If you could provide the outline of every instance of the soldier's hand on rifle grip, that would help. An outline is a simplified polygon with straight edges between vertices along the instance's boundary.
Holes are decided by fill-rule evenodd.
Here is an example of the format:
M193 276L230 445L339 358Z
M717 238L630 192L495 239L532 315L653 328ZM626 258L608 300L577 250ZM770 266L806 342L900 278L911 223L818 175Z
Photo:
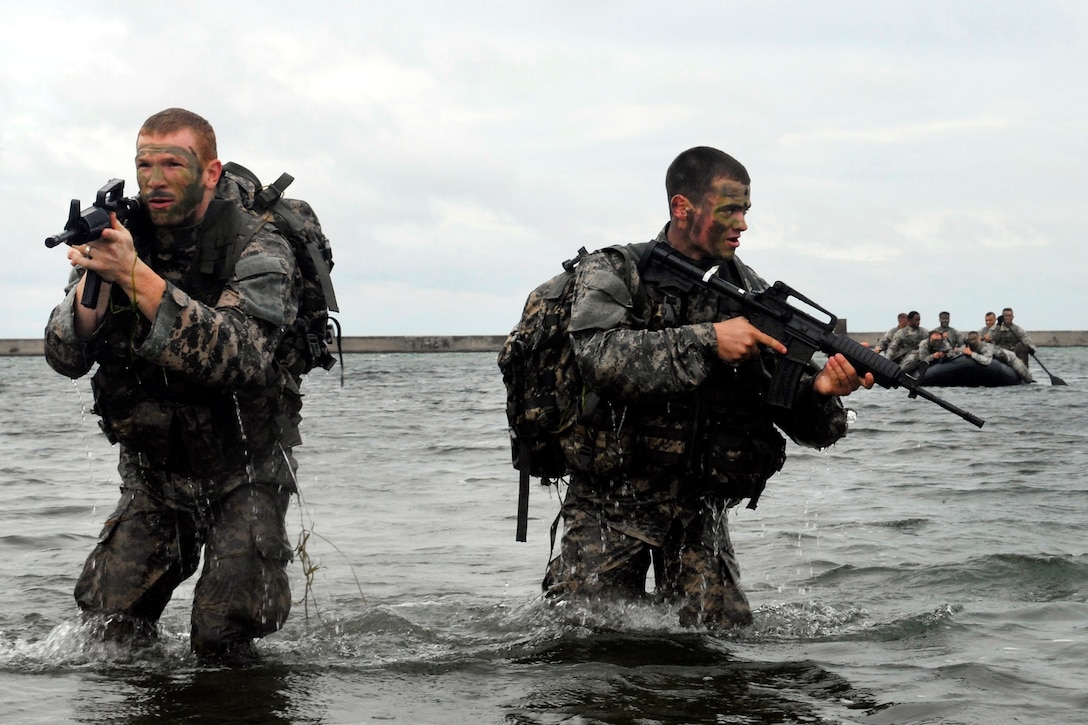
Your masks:
M69 248L67 256L73 266L81 266L86 270L75 290L74 319L76 334L82 340L88 340L100 326L105 316L110 296L110 284L102 280L95 269L96 263L95 258L102 240L95 240L97 242ZM87 308L81 301L85 300L85 287L93 277L99 285L96 301L85 303L95 305Z
M117 215L111 212L110 217L111 227L103 230L101 234L102 267L98 270L104 280L112 282L124 282L126 277L131 275L137 259L132 233L117 219Z
M69 249L68 256L72 266L79 266L96 273L108 282L115 282L130 273L137 256L135 251L133 239L129 230L120 223L115 213L110 212L110 228L102 230L100 237L86 244L74 246Z
M717 342L717 354L724 361L733 364L738 364L759 355L760 345L768 347L780 354L786 354L787 349L784 344L755 327L744 316L713 323Z

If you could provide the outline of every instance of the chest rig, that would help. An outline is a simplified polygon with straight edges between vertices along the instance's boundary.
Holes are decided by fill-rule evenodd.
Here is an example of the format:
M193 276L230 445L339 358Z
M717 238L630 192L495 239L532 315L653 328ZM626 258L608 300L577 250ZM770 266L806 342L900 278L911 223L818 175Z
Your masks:
M181 475L206 477L245 467L252 452L271 446L277 439L267 421L276 417L274 397L265 391L225 390L205 386L199 378L199 360L194 360L193 370L169 370L143 358L137 350L151 330L151 324L115 284L104 326L92 352L99 366L91 381L95 402L94 412L101 416L99 424L111 443L118 443L137 455L143 466ZM214 307L233 273L238 256L259 229L260 222L225 202L213 201L201 225L189 230L160 230L145 222L132 225L139 256L161 276L203 304ZM211 350L182 351L198 358Z
M710 377L696 391L623 405L601 405L593 422L587 424L592 444L583 449L583 461L593 459L588 450L606 465L591 466L593 473L612 477L622 472L638 477L682 479L689 495L711 495L728 500L750 499L749 507L753 508L769 477L781 468L784 458L785 440L776 430L765 402L774 362L770 352L736 366L716 359ZM731 299L720 297L658 266L643 268L641 278L645 303L642 319L644 329L654 331L729 319L740 314L739 306ZM761 280L729 261L718 271L734 284L750 290L761 287Z

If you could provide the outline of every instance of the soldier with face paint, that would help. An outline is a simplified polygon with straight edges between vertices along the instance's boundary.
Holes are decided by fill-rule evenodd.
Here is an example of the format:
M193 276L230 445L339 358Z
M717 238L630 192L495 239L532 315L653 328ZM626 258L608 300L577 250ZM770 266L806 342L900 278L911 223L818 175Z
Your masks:
M581 419L570 447L579 453L562 506L564 529L559 555L549 563L543 587L551 597L636 597L644 595L651 565L658 594L679 604L682 624L723 628L749 624L752 617L728 534L727 510L747 498L752 509L768 480L785 462L785 443L779 428L801 445L829 447L846 432L846 414L838 397L874 384L871 374L861 378L841 355L832 356L822 369L812 368L802 379L792 408L770 408L765 401L777 356L787 348L749 323L733 304L654 265L638 272L632 285L623 255L607 249L586 258L578 267L570 325L574 352L587 389L585 400L599 400ZM750 178L741 163L715 148L699 147L683 152L671 165L665 178L671 219L656 239L707 269L720 264L719 273L749 291L762 290L767 284L736 257L750 204Z
M289 612L290 596L286 567L292 556L283 518L295 486L292 447L298 444L298 391L276 363L277 344L297 313L299 283L293 250L277 231L233 204L213 198L221 172L214 132L206 120L184 109L169 109L149 117L137 135L136 166L141 208L123 227L116 219L97 241L68 251L72 270L65 300L53 310L45 334L47 362L59 373L77 379L98 365L91 383L101 427L118 449L122 494L76 584L75 597L85 616L104 636L144 641L157 635L157 623L175 588L196 572L203 548L204 567L195 588L191 620L191 647L200 656L219 662L245 661L254 657L253 640L280 629ZM80 305L86 270L95 271L104 282L96 309Z

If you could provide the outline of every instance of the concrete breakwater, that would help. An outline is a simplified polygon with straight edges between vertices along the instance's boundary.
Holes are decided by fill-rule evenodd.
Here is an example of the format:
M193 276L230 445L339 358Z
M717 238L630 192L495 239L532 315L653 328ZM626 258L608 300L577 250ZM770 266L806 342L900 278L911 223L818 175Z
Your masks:
M502 335L466 335L462 336L350 336L342 338L342 349L344 353L380 353L499 352L506 337ZM1075 347L1088 346L1088 331L1029 331L1031 338L1038 347ZM0 356L42 355L44 348L42 339L0 339ZM849 337L861 343L875 344L883 333L879 332L863 333L847 333Z

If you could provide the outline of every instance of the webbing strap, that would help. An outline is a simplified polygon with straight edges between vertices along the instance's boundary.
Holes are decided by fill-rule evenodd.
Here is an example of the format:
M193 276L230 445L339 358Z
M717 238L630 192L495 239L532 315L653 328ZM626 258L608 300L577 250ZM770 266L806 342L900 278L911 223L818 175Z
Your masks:
M338 304L333 287L331 277L331 271L328 263L316 243L308 242L305 246L315 268L318 272L318 276L327 308L333 312L339 312Z
M516 531L516 541L524 543L527 539L527 521L530 487L530 477L529 473L530 465L529 444L522 438L519 444L519 463L520 473Z

